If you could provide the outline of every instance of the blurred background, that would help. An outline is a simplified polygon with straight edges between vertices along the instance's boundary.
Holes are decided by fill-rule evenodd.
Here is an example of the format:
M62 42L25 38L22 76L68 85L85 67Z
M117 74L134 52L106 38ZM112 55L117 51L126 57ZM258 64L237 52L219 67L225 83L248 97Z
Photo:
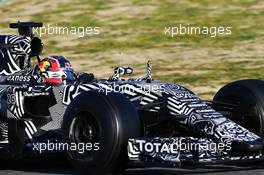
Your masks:
M69 58L77 71L93 72L97 78L104 78L110 76L113 72L113 68L120 65L128 65L134 67L134 76L143 76L145 72L145 64L149 58L153 63L154 79L158 79L175 82L187 86L206 99L211 99L214 93L223 85L234 80L252 78L262 79L264 75L264 0L148 0L32 0L0 0L0 34L16 34L16 30L7 28L10 22L27 21L43 22L47 24L61 26L100 26L100 34L82 37L71 35L45 35L41 36L44 46L42 57L50 55L63 55ZM214 38L207 35L184 35L172 37L164 34L164 28L168 26L179 26L179 24L197 26L230 26L232 31L231 35L218 36Z

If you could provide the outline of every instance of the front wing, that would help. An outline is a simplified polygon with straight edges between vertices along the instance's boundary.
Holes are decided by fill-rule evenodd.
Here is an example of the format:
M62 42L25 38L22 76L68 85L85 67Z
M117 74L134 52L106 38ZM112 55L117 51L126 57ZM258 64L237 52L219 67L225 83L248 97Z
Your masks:
M183 137L167 138L163 138L157 137L155 138L143 138L129 139L128 144L128 154L129 160L135 163L160 163L173 166L181 165L181 164L186 162L203 163L220 163L238 161L247 161L264 160L261 152L250 155L245 156L230 156L231 145L231 141L227 140L223 143L217 143L210 139L206 138Z

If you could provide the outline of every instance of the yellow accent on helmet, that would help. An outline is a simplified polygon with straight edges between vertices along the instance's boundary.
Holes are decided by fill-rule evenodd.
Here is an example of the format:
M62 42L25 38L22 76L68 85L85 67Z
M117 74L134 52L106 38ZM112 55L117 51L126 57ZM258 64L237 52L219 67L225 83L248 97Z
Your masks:
M40 72L46 72L47 70L51 65L49 61L43 61L42 64L39 65L39 68Z

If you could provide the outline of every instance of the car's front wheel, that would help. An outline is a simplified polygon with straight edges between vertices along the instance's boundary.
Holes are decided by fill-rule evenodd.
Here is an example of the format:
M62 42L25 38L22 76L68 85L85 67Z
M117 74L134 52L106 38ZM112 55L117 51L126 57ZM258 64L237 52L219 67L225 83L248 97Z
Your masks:
M117 93L110 93L106 95L98 92L88 91L90 92L85 92L76 97L68 107L64 117L62 126L64 142L72 147L66 151L66 155L74 167L77 168L83 172L91 174L111 173L124 169L128 159L127 154L127 142L129 138L139 137L141 133L140 122L137 112L133 104L124 95ZM76 144L76 150L72 149Z
M213 100L217 102L222 102L235 105L231 111L231 120L239 124L250 131L260 136L260 137L264 138L264 81L260 80L242 80L230 83L220 89L216 94Z

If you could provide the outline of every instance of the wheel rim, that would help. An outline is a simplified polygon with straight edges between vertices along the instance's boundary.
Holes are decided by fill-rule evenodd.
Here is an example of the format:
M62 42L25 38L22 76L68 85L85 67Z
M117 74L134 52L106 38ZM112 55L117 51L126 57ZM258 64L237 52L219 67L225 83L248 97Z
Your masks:
M99 143L100 135L100 130L98 122L95 117L91 114L87 112L78 112L80 113L76 114L70 126L70 130L69 135L70 144L74 144L78 145L83 144L89 144L94 145L95 143ZM90 151L85 150L84 153L79 153L81 152L71 150L71 155L82 159L84 158L86 159L90 157L91 158L92 158L91 154L93 154L95 150L88 150Z

